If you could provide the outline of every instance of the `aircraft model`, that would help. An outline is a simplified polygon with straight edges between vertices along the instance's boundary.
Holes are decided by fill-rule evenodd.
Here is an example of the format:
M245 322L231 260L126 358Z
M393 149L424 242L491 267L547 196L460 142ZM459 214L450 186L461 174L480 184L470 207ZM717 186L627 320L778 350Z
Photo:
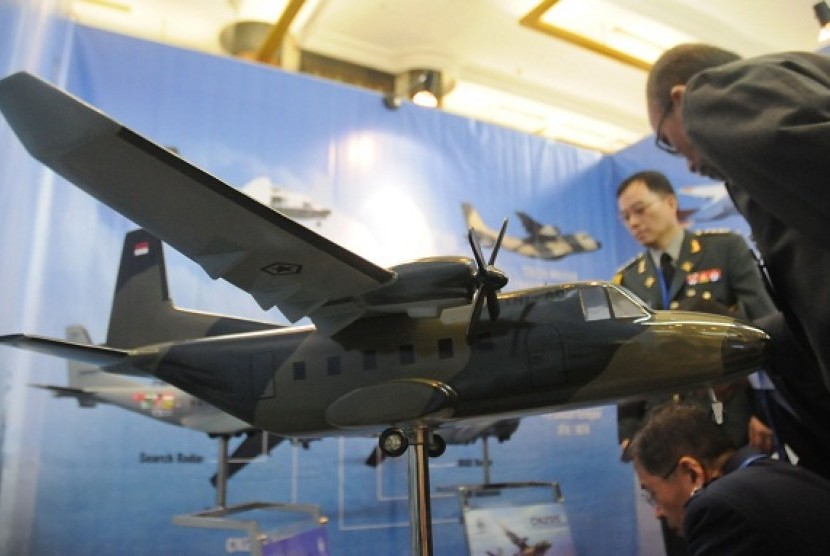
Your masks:
M720 220L732 216L738 215L737 210L728 194L725 185L721 183L681 187L680 192L685 195L701 198L705 200L704 204L695 209L688 209L680 210L680 216L682 221L687 222L692 218L698 222Z
M309 198L301 194L277 187L268 177L262 176L252 180L242 187L241 191L265 205L289 217L299 219L318 219L318 226L320 221L331 214L331 210L317 205Z
M148 384L127 377L105 372L96 367L69 360L68 365L68 386L32 384L31 386L51 391L55 397L74 397L81 408L93 408L100 403L113 405L175 426L179 426L206 433L212 437L223 436L227 437L245 435L244 439L237 447L226 463L226 478L229 478L244 467L248 461L260 455L266 455L285 438L252 428L249 424L215 408L198 398L168 384ZM92 341L84 327L77 325L67 326L67 339L72 342L91 345ZM217 475L211 478L212 485L216 486Z
M523 238L504 236L501 244L503 248L528 257L549 260L561 259L571 254L594 251L600 248L601 244L589 234L585 232L578 232L571 234L562 234L558 227L539 223L524 212L516 211L526 231L527 235ZM494 245L498 235L498 231L488 227L476 209L470 203L462 203L462 208L467 226L474 229L478 240L483 245L489 247Z
M252 295L266 309L276 305L291 322L308 315L314 325L282 326L182 311L167 303L132 309L133 322L111 323L106 345L97 346L23 334L0 336L0 343L83 361L117 374L151 374L258 428L289 437L380 433L380 445L388 455L402 455L415 431L415 452L441 452L434 427L484 418L509 418L607 402L653 391L682 389L755 371L768 356L769 337L763 331L728 317L669 311L652 311L626 290L607 282L570 283L499 294L508 278L494 266L499 240L486 263L471 232L474 261L464 257L432 257L383 269L255 201L64 92L29 74L19 72L0 81L0 110L30 153L74 184L142 226L202 266L212 278L224 278ZM135 256L136 264L118 277L116 305L130 302L131 292L158 278L148 260ZM150 239L130 236L126 252L143 253ZM478 319L485 302L491 319Z

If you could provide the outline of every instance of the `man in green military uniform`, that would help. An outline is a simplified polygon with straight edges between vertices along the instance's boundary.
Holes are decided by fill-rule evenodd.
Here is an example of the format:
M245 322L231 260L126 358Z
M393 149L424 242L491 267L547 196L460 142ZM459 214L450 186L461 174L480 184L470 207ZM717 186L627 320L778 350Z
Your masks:
M765 288L760 272L746 242L740 235L727 231L690 232L684 229L679 220L677 199L672 186L663 174L653 171L644 171L632 175L620 184L617 191L618 206L623 223L635 239L646 249L616 273L613 280L631 291L653 309L675 309L692 304L696 300L718 303L731 309L739 316L750 320L775 312L775 307ZM744 382L719 390L719 402L723 402L726 416L724 427L738 447L748 443L769 453L773 447L772 431L752 415L750 390ZM618 406L618 431L621 447L625 447L642 420L648 408L665 401L665 397L654 396L649 399L623 403ZM664 528L664 540L668 555L686 554L684 541ZM707 395L697 392L686 392L674 396L708 403Z
M680 300L697 296L703 299L715 301L735 309L740 316L751 320L773 312L775 308L766 291L756 264L744 239L739 235L725 230L697 232L685 231L679 221L677 212L678 203L672 187L665 176L658 172L646 171L632 175L619 186L617 194L621 217L631 233L647 250L625 265L615 275L614 280L634 293L654 309L677 308ZM667 283L663 281L667 277L672 279Z

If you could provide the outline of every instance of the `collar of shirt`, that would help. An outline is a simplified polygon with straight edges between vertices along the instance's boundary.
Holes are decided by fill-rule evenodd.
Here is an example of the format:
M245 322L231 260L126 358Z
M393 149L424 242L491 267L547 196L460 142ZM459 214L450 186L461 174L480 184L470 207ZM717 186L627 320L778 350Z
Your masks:
M648 251L653 263L654 263L655 267L660 268L660 258L663 252L668 253L672 258L674 265L679 258L679 257L685 235L685 233L681 230L668 245L665 251L649 248Z

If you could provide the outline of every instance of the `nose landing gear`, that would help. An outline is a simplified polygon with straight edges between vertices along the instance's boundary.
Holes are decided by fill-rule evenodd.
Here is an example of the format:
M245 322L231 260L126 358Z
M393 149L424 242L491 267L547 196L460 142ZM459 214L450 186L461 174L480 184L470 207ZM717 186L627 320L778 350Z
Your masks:
M409 496L412 550L413 555L432 556L430 495L428 457L437 457L445 452L446 442L438 434L433 434L425 424L417 424L409 435L403 430L398 428L391 428L384 430L379 439L379 447L384 454L391 457L400 457L411 446L408 465L409 475Z
M380 436L378 442L380 449L386 457L398 457L404 454L410 445L410 438L405 431L399 428L390 428L383 431ZM427 449L428 456L434 458L439 457L446 451L446 443L441 436L427 431L429 442Z

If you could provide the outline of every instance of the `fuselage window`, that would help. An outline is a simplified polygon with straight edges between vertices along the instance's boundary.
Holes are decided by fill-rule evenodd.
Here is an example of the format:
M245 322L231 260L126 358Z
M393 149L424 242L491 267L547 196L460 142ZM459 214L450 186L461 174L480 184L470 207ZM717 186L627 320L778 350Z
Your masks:
M414 347L410 344L400 346L399 352L400 358L400 363L403 365L409 365L414 364L415 360Z
M306 380L306 365L304 361L295 361L293 364L293 372L294 380Z
M445 359L452 358L454 354L453 351L453 343L451 338L443 338L438 340L438 351L440 359Z
M602 320L611 318L609 304L603 288L599 286L590 286L579 289L582 302L584 316L587 321Z
M341 360L339 356L331 356L327 358L327 371L329 375L339 375L341 372Z
M378 367L377 356L377 352L374 350L363 351L363 370L376 370Z

